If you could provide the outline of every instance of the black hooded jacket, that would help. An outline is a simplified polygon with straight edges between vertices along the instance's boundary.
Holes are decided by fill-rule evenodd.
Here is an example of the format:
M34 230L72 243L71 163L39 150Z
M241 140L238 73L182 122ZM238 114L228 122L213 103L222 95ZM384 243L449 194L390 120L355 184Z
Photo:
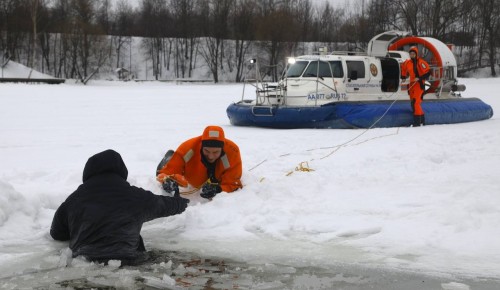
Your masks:
M120 155L111 149L92 156L87 162L83 172L83 184L65 200L56 211L50 231L51 236L56 240L65 241L69 240L69 246L73 253L73 257L81 255L93 260L107 260L111 259L124 260L132 260L137 258L145 249L140 233L143 223L157 218L183 213L189 200L156 195L149 191L130 185L127 181L128 171Z

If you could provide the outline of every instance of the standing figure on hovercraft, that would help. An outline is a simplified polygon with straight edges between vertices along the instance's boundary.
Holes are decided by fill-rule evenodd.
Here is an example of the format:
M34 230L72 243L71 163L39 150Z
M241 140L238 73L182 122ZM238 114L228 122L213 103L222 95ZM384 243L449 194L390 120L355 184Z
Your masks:
M413 114L413 126L416 127L425 125L425 119L424 112L421 105L425 91L425 81L430 75L430 71L429 64L424 60L418 56L418 48L414 46L409 49L410 58L405 61L402 66L401 77L404 81L409 74L410 80L408 92L410 96L411 103Z

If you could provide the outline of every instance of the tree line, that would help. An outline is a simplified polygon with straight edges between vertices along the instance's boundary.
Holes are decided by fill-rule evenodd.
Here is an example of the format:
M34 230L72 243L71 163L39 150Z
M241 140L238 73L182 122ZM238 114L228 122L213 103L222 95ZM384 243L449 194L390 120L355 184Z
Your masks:
M168 72L179 79L193 77L195 70L203 66L209 70L215 82L219 81L219 75L229 72L235 81L242 81L246 61L252 52L259 51L259 56L267 66L265 73L277 80L286 55L303 53L306 43L315 42L325 44L331 49L364 49L368 41L376 34L389 30L404 30L416 35L433 37L460 47L460 57L473 66L489 65L492 75L496 75L495 67L500 40L500 0L357 0L343 6L334 6L327 1L315 5L311 0L141 0L136 8L125 0L113 2L109 0L0 0L0 54L7 58L58 77L87 80L104 69L118 68L129 62L132 37L141 37L141 51L148 63L148 68L156 79L161 79Z

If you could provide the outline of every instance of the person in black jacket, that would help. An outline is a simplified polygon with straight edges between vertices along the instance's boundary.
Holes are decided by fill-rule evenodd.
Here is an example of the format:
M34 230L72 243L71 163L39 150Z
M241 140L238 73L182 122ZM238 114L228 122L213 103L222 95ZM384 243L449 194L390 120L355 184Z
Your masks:
M186 208L189 200L179 197L171 197L156 195L149 191L130 185L127 181L128 171L119 153L112 150L106 150L89 158L83 172L83 184L64 201L57 210L54 216L50 231L51 238L61 241L68 241L73 257L80 256L85 256L88 260L107 263L108 260L121 260L123 265L132 265L141 263L147 259L145 247L140 232L143 223L158 218L182 213Z

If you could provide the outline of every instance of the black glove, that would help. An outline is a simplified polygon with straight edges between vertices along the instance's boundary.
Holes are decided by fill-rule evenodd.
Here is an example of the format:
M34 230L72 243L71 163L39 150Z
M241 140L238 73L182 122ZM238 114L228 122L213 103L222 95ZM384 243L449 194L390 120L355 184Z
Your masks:
M179 213L183 212L187 207L190 201L191 200L183 198L179 196L174 198L178 200L179 200Z
M168 193L170 193L174 195L175 196L179 196L179 187L177 182L172 179L169 178L168 177L162 185L163 189Z
M208 199L210 199L214 197L223 190L222 189L218 184L214 184L208 183L202 187L202 191L200 194L201 197Z

